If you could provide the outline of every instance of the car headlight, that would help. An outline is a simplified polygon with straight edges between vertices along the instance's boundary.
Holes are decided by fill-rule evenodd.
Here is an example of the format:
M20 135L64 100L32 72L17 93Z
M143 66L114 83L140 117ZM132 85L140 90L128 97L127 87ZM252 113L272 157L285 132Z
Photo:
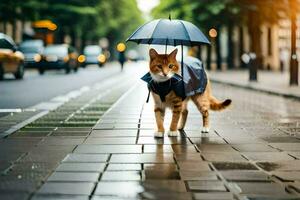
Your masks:
M84 55L80 55L77 59L79 63L81 63L85 62L86 59Z
M100 54L97 58L100 63L105 63L106 59L105 55L104 54Z
M41 55L39 54L35 54L34 57L34 61L36 62L40 62L41 60Z

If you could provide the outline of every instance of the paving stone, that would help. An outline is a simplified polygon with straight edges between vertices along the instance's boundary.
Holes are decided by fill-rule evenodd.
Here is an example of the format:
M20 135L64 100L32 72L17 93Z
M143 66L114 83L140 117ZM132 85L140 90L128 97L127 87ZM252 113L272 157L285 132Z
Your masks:
M178 162L181 161L195 161L193 162L203 161L203 160L199 153L191 153L187 154L176 154L175 158Z
M74 138L58 137L47 137L47 138L40 142L39 145L74 145L81 144L84 140L86 138Z
M285 136L270 136L272 137L267 137L263 138L261 138L269 143L300 143L300 140L299 139L295 137Z
M177 163L179 167L180 170L184 170L197 171L211 171L211 170L207 162L201 161L202 162L186 161L178 161Z
M145 180L142 184L145 189L145 191L149 191L156 190L154 191L172 192L185 192L187 191L185 185L183 181L179 180Z
M277 148L284 151L300 151L300 147L299 143L270 143L268 144L275 148Z
M253 183L249 183L237 182L239 183L235 183L240 187L242 195L243 194L248 194L246 195L252 194L267 195L275 197L278 195L282 195L287 194L284 187L278 184L274 183L257 183L259 182Z
M43 194L61 194L80 195L90 195L95 185L94 183L86 182L78 182L68 183L50 182L46 182L38 191L38 193Z
M136 137L137 135L137 131L135 130L93 130L90 135L90 137Z
M37 152L33 151L34 152L30 152L25 156L18 161L23 162L54 162L58 163L65 157L67 153L66 152L48 151Z
M220 171L220 172L225 179L229 181L258 181L256 182L265 181L271 181L270 177L265 173L261 171L255 170L233 170L231 171Z
M63 160L62 162L70 162L68 163L77 162L90 162L94 163L101 162L106 162L109 156L106 154L68 154Z
M158 138L154 138L153 136L151 137L139 137L138 142L138 144L186 144L192 144L187 139L180 137L170 137Z
M204 144L226 144L226 142L220 137L190 137L190 141L191 140L193 144L199 145Z
M145 164L144 167L145 180L154 179L180 179L180 177L179 173L175 164Z
M36 194L38 195L34 195L32 199L31 197L31 200L88 200L89 198L88 196L84 195L66 195L50 194Z
M185 154L194 153L198 153L198 152L194 145L172 145L173 150L175 154Z
M300 179L300 171L275 171L271 173L283 181L297 181L295 180L299 181Z
M290 160L294 160L294 158L293 158L286 153L284 152L243 152L244 155L251 160L258 161L279 161Z
M55 131L53 132L52 132L50 136L66 136L83 137L88 136L90 131Z
M85 140L84 144L115 144L135 144L136 140L136 138L134 137L118 137L116 138L112 137L98 138L90 137Z
M225 137L225 141L230 144L235 145L235 144L237 145L253 143L253 144L266 143L263 140L255 138L256 137L244 136L230 136L230 135L227 137Z
M180 175L181 179L186 181L187 180L218 180L216 173L211 171L192 171L185 169L181 170L180 171Z
M48 131L19 131L14 133L9 137L45 137L52 132Z
M143 164L143 169L146 170L155 170L155 171L159 170L163 170L167 171L168 170L173 171L177 171L178 169L177 165L174 163L155 163L153 164Z
M62 172L54 172L48 179L48 181L58 181L69 182L67 181L74 182L97 182L99 175L99 173L84 173Z
M109 162L112 163L172 163L174 162L173 155L165 154L129 154L125 155L119 154L113 154Z
M293 152L287 152L289 155L295 157L296 159L300 159L300 151L298 152L299 151L295 151Z
M149 145L144 145L143 148L143 152L146 153L173 153L173 149L171 145L161 144L151 145L147 144Z
M96 154L103 153L105 154L110 153L132 153L142 153L142 145L78 145L76 149L73 151L76 153L98 153Z
M144 187L139 183L141 182L131 181L129 182L100 182L98 183L94 194L97 195L103 195L116 196L128 198L134 198L139 196L139 193L141 193L144 191Z
M214 165L216 169L221 170L258 170L254 165L249 162L213 162L213 166Z
M245 144L231 145L239 151L242 152L277 152L278 150L271 147L265 144L259 144L253 143L255 144Z
M147 191L143 192L140 196L144 199L164 199L181 200L192 200L192 194L189 192L181 192L171 191L173 192L165 191L157 191L153 190L155 191Z
M187 183L190 190L195 191L200 191L204 192L211 191L218 191L222 192L226 191L226 189L224 185L221 181L213 181L201 180L199 181L188 181Z
M257 164L262 168L267 171L300 171L300 160L290 160L292 161L288 161L270 162L258 162Z
M104 170L106 164L104 163L62 163L57 167L56 171L69 172L100 172Z
M109 171L137 171L142 170L142 168L141 164L109 164L106 170Z
M211 192L207 193L193 193L193 196L195 200L230 200L234 199L233 194L229 192Z
M197 146L201 151L202 152L235 152L237 151L233 149L230 145L224 144L225 145L221 144L200 144L202 145L197 145Z
M101 180L106 181L137 181L141 180L141 173L138 171L105 171L101 177Z
M223 161L223 162L227 161L231 162L240 161L245 161L247 160L243 157L237 152L231 152L227 153L217 152L218 153L212 152L203 152L202 155L206 161Z

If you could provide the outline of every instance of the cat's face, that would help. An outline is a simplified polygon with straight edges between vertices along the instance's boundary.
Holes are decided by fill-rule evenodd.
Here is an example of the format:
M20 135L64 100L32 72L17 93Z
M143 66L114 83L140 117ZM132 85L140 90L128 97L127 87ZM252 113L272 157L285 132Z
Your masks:
M179 65L176 59L177 49L176 49L169 54L158 54L154 49L150 49L149 51L150 61L150 73L153 79L158 82L162 82L166 81L172 77L175 73L178 73L179 69Z

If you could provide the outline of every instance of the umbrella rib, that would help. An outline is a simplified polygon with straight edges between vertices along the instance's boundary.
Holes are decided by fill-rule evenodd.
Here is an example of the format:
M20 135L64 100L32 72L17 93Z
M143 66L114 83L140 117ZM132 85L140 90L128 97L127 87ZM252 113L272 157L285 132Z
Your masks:
M153 30L153 31L150 38L152 42L154 33L156 30L158 25L161 20L162 19L159 19L154 29Z
M188 32L184 24L180 19L179 21L182 25L184 29L186 34L187 34L188 38L188 40L190 43L191 45L192 43L192 42Z

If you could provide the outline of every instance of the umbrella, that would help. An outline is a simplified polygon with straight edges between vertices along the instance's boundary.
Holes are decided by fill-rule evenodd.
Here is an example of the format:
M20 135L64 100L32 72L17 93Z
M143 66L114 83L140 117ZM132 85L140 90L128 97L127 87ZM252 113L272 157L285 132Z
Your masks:
M188 46L194 46L204 44L210 44L209 40L206 37L195 25L189 22L182 20L172 20L170 14L168 19L157 19L149 22L139 27L126 41L130 41L135 42L139 44L157 44L166 45L166 53L167 51L167 45L178 46L176 45L181 45L181 74L184 79L184 74L183 51L183 45ZM183 91L185 90L183 85Z
M181 63L181 72L183 77L183 45L188 46L194 46L204 44L210 44L209 40L206 37L195 25L189 22L182 20L173 20L169 15L169 19L157 19L149 22L139 27L126 41L130 41L135 42L139 44L158 44L165 45L169 45L174 46L181 45L181 54L182 58Z
M211 44L206 37L196 26L189 22L182 20L161 19L157 19L149 22L139 27L126 41L131 41L135 42L139 44L157 44L177 46L177 45L194 46L202 44Z

